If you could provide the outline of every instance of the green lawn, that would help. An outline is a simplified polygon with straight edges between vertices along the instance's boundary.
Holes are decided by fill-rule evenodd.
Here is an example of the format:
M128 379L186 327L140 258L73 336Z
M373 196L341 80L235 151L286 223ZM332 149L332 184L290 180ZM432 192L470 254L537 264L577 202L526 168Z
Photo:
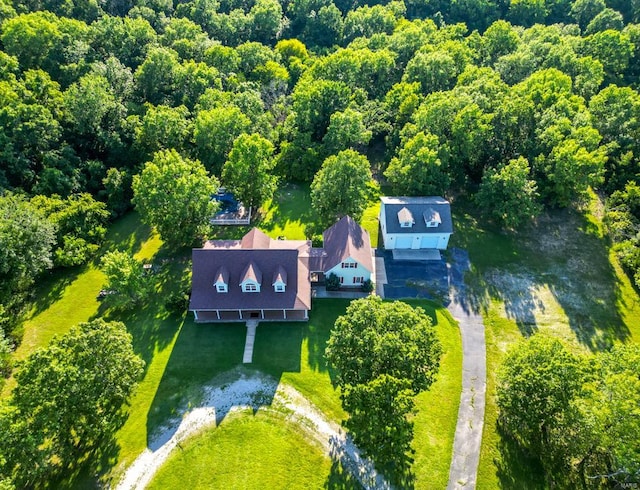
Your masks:
M227 416L218 428L207 430L183 443L181 449L174 452L147 488L152 489L207 488L250 490L287 488L292 489L320 489L330 480L333 469L331 459L283 416L260 409L255 415L249 410Z
M432 303L423 300L407 301L414 306L420 306L426 310L434 320L438 337L442 345L443 351L438 377L430 390L417 396L416 401L417 413L414 420L415 428L414 438L415 460L412 469L415 476L415 489L442 489L447 487L462 383L462 349L460 333L457 325L446 310L434 307Z
M136 440L135 448L143 449L143 435L166 423L181 408L198 405L202 395L202 387L215 377L228 372L229 382L246 370L234 369L240 364L244 342L244 324L198 325L189 320L183 325L166 366L148 414L133 407L129 421L118 437L120 442ZM346 310L348 300L316 300L308 323L262 323L257 330L252 367L294 387L331 418L338 421L344 418L338 394L331 384L331 375L324 360L323 351L335 319ZM417 404L414 470L417 488L443 488L447 482L461 386L461 347L459 331L446 312L425 301L414 301L414 305L423 307L435 320L437 331L444 348L440 375L430 391L417 397ZM218 463L207 478L209 482L223 481L226 467L234 467L246 452L253 455L255 438L250 438L251 445L233 428L218 436L209 431L189 443L198 465L201 458L204 466L215 457ZM290 467L288 458L265 465L256 462L253 475L255 484L271 489L281 475L287 475ZM181 451L170 460L157 480L159 486L171 489L169 475L180 474L184 458ZM348 479L334 463L330 477L326 469L317 470L322 476L321 482L328 478L343 485ZM302 457L296 464L302 475L313 473L315 462ZM276 434L288 430L279 419L267 419L260 421L261 426L273 425ZM224 445L224 463L220 462L220 451L207 446L216 442ZM231 479L231 487L244 484L240 473L239 480ZM146 417L146 430L135 420ZM299 488L297 479L293 479L288 488ZM277 439L275 453L285 443ZM234 420L233 425L253 424L258 422L239 422ZM258 441L255 445L262 448L263 441ZM243 463L240 468L253 468ZM220 428L225 428L226 418ZM223 475L217 474L220 467Z
M128 419L116 435L117 447L97 470L104 483L117 481L126 467L146 448L154 432L187 407L196 405L202 400L203 388L215 378L239 376L245 335L244 324L198 325L190 317L167 312L164 303L169 294L183 287L189 276L189 250L166 251L158 237L142 224L135 213L130 213L111 226L104 249L122 249L134 254L140 260L153 262L159 269L155 276L156 290L143 307L120 313L107 309L95 299L105 278L94 263L83 268L56 273L42 282L37 293L38 301L24 323L24 342L15 354L17 358L24 358L36 348L47 345L53 335L65 333L73 325L99 316L124 321L133 337L134 349L146 361L145 374L132 399ZM345 417L323 356L325 345L336 317L345 311L348 301L334 300L316 300L309 323L264 323L257 330L253 367L294 387L332 419L338 421ZM431 391L417 397L417 404L414 472L418 488L439 488L446 484L460 391L461 367L461 350L458 329L450 323L447 315L429 303L417 302L437 321L438 333L445 348L440 376ZM262 218L266 231L273 236L282 234L290 238L303 238L304 213L308 211L308 188L287 186ZM307 448L309 474L322 465L322 481L348 489L349 480L340 467L318 453L318 448ZM276 427L277 437L287 439L288 424L266 417L246 424L257 424L254 428L256 433L270 425ZM69 489L93 485L94 477L84 474L60 485ZM228 432L203 436L207 438L234 438L245 422L233 421ZM289 478L286 466L269 464L276 477ZM377 212L377 204L367 211L373 223ZM301 476L292 480L293 487L308 480ZM203 444L194 438L194 448Z
M89 320L97 314L100 306L97 296L104 284L105 279L96 261L87 265L67 270L55 271L41 279L35 294L37 299L20 328L23 332L23 339L13 355L15 360L24 359L36 349L48 345L53 336L65 334L72 326ZM141 224L136 213L131 213L118 221L109 229L103 249L116 248L150 258L158 250L160 243L156 235L151 235L149 228ZM12 377L5 384L2 395L7 396L15 385Z
M640 341L640 303L638 295L607 245L600 222L596 217L598 210L594 199L590 208L580 212L572 210L554 211L540 218L536 225L517 233L505 233L487 226L476 216L472 207L459 202L453 205L455 230L451 245L468 249L473 269L466 277L472 296L485 318L487 350L487 404L477 487L483 489L506 488L544 488L539 469L499 436L496 425L497 411L495 400L495 375L507 349L517 340L538 332L545 332L564 340L577 351L597 351L607 348L616 342Z

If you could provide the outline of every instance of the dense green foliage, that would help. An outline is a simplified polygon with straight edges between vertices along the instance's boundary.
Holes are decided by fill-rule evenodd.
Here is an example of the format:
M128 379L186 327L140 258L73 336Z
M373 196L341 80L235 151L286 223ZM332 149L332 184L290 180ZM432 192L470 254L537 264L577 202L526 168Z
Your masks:
M640 453L637 442L640 438L640 423L637 412L640 401L640 382L638 378L640 367L640 349L637 345L617 346L610 351L590 356L572 354L560 341L540 336L535 336L513 348L506 357L500 372L497 391L501 425L505 432L532 456L540 461L549 484L563 487L600 488L607 484L633 482L640 476Z
M208 228L208 220L213 214L216 206L211 198L218 188L217 178L209 176L203 165L198 162L185 159L174 150L164 150L155 154L153 160L146 163L141 173L134 176L132 186L134 195L133 200L137 210L141 213L143 221L156 228L163 240L171 245L188 245L194 242L197 237L203 235Z
M546 207L567 207L581 201L592 187L612 196L607 209L608 227L624 266L640 285L640 256L637 233L640 216L632 200L640 170L640 2L622 0L399 0L367 3L338 0L256 0L245 2L202 0L65 0L0 0L0 16L0 296L0 371L7 372L6 355L20 339L14 328L34 281L49 267L71 267L89 262L101 245L108 217L124 214L135 202L144 217L172 245L188 244L204 234L213 207L209 200L219 180L256 208L270 198L275 180L314 182L314 207L323 225L348 212L358 219L371 192L372 178L402 194L472 195L487 218L506 228L524 226ZM167 173L160 172L159 159L177 164ZM327 171L328 162L343 162L342 172Z
M144 362L133 352L130 335L122 323L98 320L76 326L65 336L55 338L47 348L37 350L20 367L16 375L17 384L10 398L0 408L0 424L3 436L0 441L0 475L13 480L19 488L41 487L67 472L88 462L98 449L108 447L108 442L123 421L121 411L142 373Z
M402 479L410 461L410 445L413 438L413 422L406 417L414 411L414 396L430 387L438 372L441 348L430 319L421 308L414 308L403 302L384 302L376 295L351 302L345 314L337 319L326 347L325 356L336 372L334 382L340 387L343 406L349 415L345 423L355 440L376 462L379 466L389 472L393 478Z
M370 165L366 157L352 150L344 150L338 154L327 158L316 175L311 185L311 197L312 205L317 214L319 220L322 225L329 226L342 217L348 215L357 221L361 219L372 190L373 184Z

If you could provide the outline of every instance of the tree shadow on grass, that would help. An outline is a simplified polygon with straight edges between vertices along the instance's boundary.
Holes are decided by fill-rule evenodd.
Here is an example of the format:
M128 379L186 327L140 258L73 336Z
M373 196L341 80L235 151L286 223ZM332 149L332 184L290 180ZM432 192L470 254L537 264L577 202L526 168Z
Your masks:
M284 228L287 222L299 222L309 224L314 220L314 214L311 205L309 186L305 184L295 184L291 183L281 187L274 195L272 206L273 210L271 215L260 223L262 228L269 230L273 230L277 224Z
M180 331L154 397L147 419L148 446L155 448L170 439L177 429L176 422L184 411L200 406L208 395L203 391L203 387L217 385L222 389L238 380L259 375L256 369L266 374L259 390L250 396L248 404L256 410L261 406L272 404L276 389L283 372L300 372L300 364L303 323L261 323L257 328L254 348L253 363L244 367L242 363L246 332L245 323L209 324L197 324L189 317L184 323ZM223 420L230 407L216 407L217 424ZM162 428L162 435L157 434Z
M151 236L152 231L149 226L141 222L139 213L132 211L115 221L109 230L102 248L103 251L116 249L133 254L139 250L144 242Z
M627 340L631 334L618 309L623 300L622 288L609 258L609 247L597 228L587 216L575 210L552 210L528 228L516 233L505 233L486 226L480 226L481 221L463 212L456 217L457 222L455 240L457 244L468 249L473 269L467 276L467 298L474 306L486 309L493 298L503 303L507 317L515 321L523 336L527 337L539 330L539 317L548 317L554 312L546 310L552 305L543 300L546 293L561 309L578 341L593 351L608 349L614 342Z
M547 486L544 480L543 470L538 460L526 454L518 444L507 434L504 431L499 423L497 423L497 434L501 437L498 446L500 457L496 459L495 463L497 470L497 474L500 484L500 488L507 490L544 490Z
M328 372L332 381L334 378L334 371L328 366L324 356L325 350L333 327L337 318L345 313L346 309L351 300L329 299L315 299L313 306L313 313L307 327L304 331L304 337L307 342L308 363L311 368L319 372Z
M32 307L31 316L35 316L50 308L53 304L61 299L67 287L73 283L80 275L86 271L88 266L84 265L71 268L57 269L48 272L41 275L37 282L37 288L30 296L35 299L29 304Z

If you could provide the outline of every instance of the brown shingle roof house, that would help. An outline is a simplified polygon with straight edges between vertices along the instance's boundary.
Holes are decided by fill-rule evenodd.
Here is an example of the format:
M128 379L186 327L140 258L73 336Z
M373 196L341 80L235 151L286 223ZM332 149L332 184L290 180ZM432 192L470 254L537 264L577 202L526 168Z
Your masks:
M349 217L345 217L324 232L324 249L312 248L310 240L274 240L255 227L240 240L227 240L207 241L202 248L192 250L192 289L189 310L193 312L197 322L226 322L251 320L306 321L311 307L311 285L310 260L315 274L331 270L342 271L348 281L342 282L346 286L357 286L370 277L373 270L369 234Z

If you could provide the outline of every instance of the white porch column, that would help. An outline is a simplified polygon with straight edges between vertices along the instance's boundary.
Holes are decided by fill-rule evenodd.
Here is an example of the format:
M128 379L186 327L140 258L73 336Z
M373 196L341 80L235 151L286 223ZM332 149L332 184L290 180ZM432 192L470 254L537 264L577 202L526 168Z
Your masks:
M242 310L238 310L239 312L240 317L241 321L243 319L242 314Z
M194 310L194 315L196 322L198 319L198 314L197 310Z
M283 309L283 313L285 321L287 318L286 313L286 309Z
M265 310L261 309L261 319L264 319L264 311Z
M217 310L216 309L217 319L220 320L220 312L221 311Z
M308 319L308 310L304 310L304 318L307 319Z

